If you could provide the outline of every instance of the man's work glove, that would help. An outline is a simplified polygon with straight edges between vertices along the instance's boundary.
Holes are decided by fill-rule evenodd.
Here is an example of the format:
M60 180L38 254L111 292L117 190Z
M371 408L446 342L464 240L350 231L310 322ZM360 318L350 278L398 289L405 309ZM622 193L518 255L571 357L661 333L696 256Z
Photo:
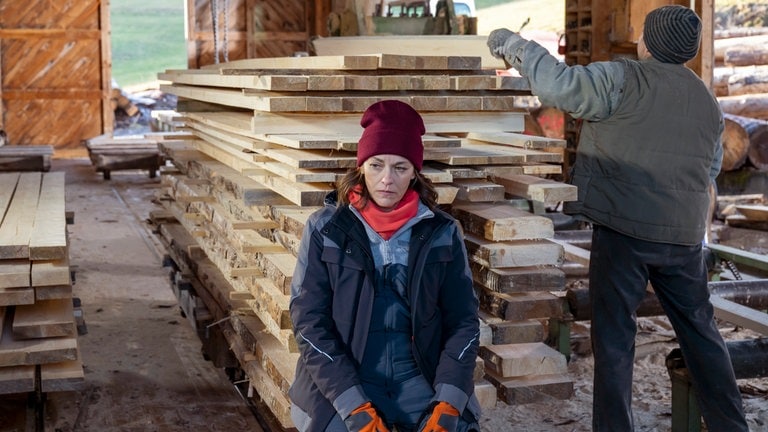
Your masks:
M503 59L509 64L513 66L520 63L517 58L517 50L528 41L519 35L519 34L505 28L501 28L492 31L489 35L487 41L487 45L492 55L496 58Z
M455 432L457 428L460 414L457 409L447 402L442 401L440 402L434 402L427 408L417 429L418 432Z
M389 430L386 426L382 416L380 414L370 401L369 401L352 411L348 417L344 421L345 424L350 432L389 432Z

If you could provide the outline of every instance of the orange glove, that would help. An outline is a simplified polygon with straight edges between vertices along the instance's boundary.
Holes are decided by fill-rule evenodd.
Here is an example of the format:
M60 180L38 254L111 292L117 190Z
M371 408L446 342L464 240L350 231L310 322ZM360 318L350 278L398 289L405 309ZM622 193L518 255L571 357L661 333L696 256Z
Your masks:
M350 432L389 432L382 417L370 401L353 410L350 414L344 421L347 427Z
M425 414L418 428L418 432L455 432L458 426L459 414L458 410L447 402L441 401L430 405Z

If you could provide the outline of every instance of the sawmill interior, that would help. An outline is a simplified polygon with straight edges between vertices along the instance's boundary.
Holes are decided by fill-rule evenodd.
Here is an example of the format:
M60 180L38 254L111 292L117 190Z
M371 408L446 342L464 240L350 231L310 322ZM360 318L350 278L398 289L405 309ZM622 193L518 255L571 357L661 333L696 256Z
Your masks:
M111 85L109 0L0 2L0 431L295 431L288 394L299 355L289 313L292 278L304 225L345 171L355 167L361 115L373 102L394 98L410 103L425 119L423 174L436 186L439 204L461 223L480 309L480 346L474 374L475 394L483 407L482 431L589 431L592 393L588 270L592 235L588 226L562 213L563 203L576 200L577 190L567 179L578 148L580 122L538 101L526 81L489 53L477 16L466 16L456 1L438 2L448 13L432 15L422 1L420 16L389 17L366 0L185 0L187 68L157 71L158 89L168 103L147 108ZM718 0L563 0L562 30L541 44L569 66L635 56L644 18L653 8L672 3L692 8L704 23L700 51L687 65L708 85L725 115L724 155L707 234L711 298L718 326L728 346L751 431L768 431L768 90L768 4L741 2L763 18L749 24L724 24ZM651 288L639 312L634 395L638 430L705 431L674 333ZM141 133L121 131L123 118L147 121ZM509 27L525 36L530 28L511 16Z

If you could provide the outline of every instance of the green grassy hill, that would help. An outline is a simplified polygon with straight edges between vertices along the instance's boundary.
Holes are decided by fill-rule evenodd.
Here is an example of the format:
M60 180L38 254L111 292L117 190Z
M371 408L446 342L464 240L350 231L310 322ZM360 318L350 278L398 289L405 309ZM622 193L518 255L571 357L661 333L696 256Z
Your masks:
M111 0L110 6L112 64L112 76L119 86L123 88L156 81L158 72L173 68L182 69L187 67L184 27L184 0Z

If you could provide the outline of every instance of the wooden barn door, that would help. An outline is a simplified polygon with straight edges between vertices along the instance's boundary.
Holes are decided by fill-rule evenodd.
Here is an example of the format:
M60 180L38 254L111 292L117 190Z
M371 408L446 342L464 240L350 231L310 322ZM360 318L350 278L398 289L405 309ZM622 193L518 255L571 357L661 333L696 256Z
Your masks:
M215 63L250 58L286 57L301 52L309 52L309 42L315 35L326 35L325 21L330 9L331 0L187 0L187 31L188 67L192 69Z
M109 30L108 0L85 0L71 1L49 0L2 0L0 6L0 125L7 133L9 143L17 145L52 145L58 154L66 151L85 152L81 141L113 130L113 112L110 105L111 73Z

